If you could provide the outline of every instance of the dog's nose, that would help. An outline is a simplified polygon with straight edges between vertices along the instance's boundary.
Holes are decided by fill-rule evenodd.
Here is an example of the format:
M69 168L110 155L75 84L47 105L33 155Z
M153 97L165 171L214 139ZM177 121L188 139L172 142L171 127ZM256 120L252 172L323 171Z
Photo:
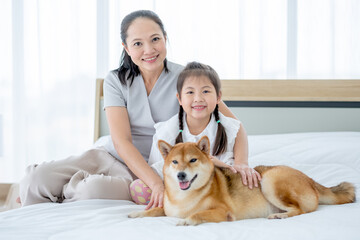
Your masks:
M182 181L182 180L186 179L186 173L184 172L179 172L177 175L178 179Z

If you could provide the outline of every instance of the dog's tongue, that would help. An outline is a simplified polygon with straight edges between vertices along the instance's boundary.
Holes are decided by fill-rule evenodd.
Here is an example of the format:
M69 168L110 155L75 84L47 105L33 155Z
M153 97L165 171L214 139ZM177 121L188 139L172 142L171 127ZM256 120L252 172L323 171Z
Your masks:
M180 188L183 189L187 189L189 187L190 183L190 181L186 181L188 182L179 182Z

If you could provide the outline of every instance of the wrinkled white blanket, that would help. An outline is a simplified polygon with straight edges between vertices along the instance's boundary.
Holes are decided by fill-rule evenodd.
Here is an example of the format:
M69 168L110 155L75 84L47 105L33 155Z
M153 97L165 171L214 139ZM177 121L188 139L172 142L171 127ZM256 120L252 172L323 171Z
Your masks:
M360 203L331 206L320 206L316 212L280 220L252 219L233 222L209 223L196 226L175 226L178 219L169 217L134 219L127 218L127 214L136 210L142 210L145 206L140 206L128 201L100 200L88 200L63 204L47 203L35 205L0 213L0 239L128 239L164 239L168 240L201 239L211 240L216 239L228 240L251 239L264 239L268 240L291 239L360 239ZM301 170L318 182L326 186L336 185L342 181L348 181L354 183L357 188L357 193L359 197L360 179L360 132L341 132L337 133L308 133L249 136L250 165L274 165L285 164Z

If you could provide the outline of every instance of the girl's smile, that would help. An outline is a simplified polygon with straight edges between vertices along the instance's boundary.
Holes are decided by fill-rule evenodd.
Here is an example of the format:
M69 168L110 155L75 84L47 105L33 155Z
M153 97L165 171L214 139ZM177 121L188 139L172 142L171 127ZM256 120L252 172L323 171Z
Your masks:
M205 110L206 106L202 105L194 105L196 106L192 106L192 110L193 109L196 111L200 111Z

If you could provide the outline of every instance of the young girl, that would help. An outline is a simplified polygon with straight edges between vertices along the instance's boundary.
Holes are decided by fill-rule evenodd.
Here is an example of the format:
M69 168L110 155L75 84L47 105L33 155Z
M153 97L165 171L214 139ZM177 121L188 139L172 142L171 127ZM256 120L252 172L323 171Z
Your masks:
M157 145L158 140L162 139L172 145L181 142L197 142L202 136L207 135L210 141L210 150L214 164L218 166L227 167L231 168L234 172L238 172L242 175L243 183L251 188L253 184L257 187L261 178L260 174L248 166L248 154L247 135L240 121L225 116L218 111L218 105L221 101L220 80L217 73L209 66L195 62L190 62L179 75L177 85L177 98L180 105L180 112L167 121L155 124L156 133L153 138L153 142L148 164L163 178L162 173L163 160ZM149 199L151 192L141 180L135 180L130 187L130 191L133 199L136 203L145 204ZM239 140L239 144L234 144Z

